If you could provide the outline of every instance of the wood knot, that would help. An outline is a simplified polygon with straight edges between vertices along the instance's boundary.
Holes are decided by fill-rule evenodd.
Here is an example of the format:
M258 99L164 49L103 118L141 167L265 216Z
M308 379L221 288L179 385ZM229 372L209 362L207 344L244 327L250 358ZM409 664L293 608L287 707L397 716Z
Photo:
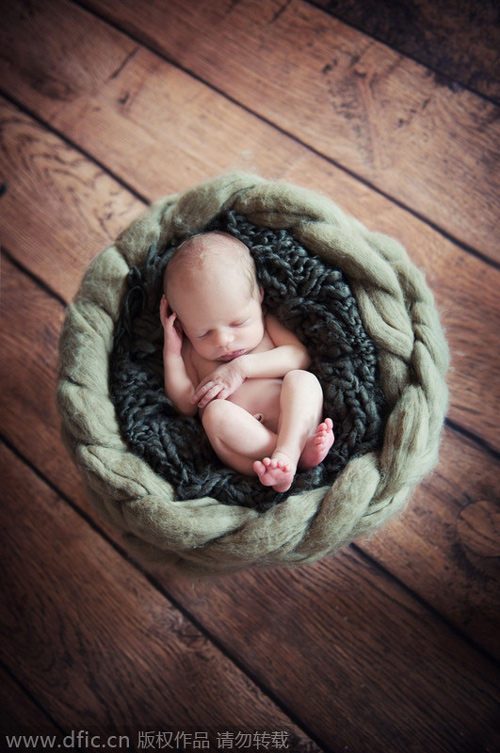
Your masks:
M461 511L457 523L457 535L464 553L470 563L483 573L497 577L500 572L500 507L497 503L486 500L480 500L467 506Z
M461 511L457 525L457 532L463 546L476 554L485 557L500 557L500 506L490 501L482 500L469 505Z

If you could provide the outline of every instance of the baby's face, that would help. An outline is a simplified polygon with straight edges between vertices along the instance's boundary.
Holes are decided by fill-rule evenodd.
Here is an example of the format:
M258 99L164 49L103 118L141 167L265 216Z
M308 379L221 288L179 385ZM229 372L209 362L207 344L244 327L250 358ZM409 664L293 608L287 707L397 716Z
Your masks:
M264 319L261 304L262 296L257 293L252 293L248 279L239 272L225 269L225 275L215 275L210 279L201 280L176 292L171 304L178 317L183 330L198 355L210 361L228 362L255 349L260 343L264 335Z

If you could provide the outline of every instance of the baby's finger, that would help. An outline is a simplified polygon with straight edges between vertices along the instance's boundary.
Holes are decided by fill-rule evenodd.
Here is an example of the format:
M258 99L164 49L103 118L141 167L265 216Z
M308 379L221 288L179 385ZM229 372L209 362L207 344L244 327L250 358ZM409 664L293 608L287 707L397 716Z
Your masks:
M192 403L196 403L202 398L206 391L209 387L209 382L205 383L203 380L201 383L199 383L192 397Z
M222 385L215 383L210 383L204 387L201 397L197 401L200 408L204 407L210 402L218 396L222 389Z
M174 328L180 337L183 335L183 331L182 326L178 318L176 313L172 314L172 318L174 322Z
M202 408L206 406L211 400L215 398L218 392L218 388L217 385L213 385L210 389L207 390L195 401L198 405L198 407Z

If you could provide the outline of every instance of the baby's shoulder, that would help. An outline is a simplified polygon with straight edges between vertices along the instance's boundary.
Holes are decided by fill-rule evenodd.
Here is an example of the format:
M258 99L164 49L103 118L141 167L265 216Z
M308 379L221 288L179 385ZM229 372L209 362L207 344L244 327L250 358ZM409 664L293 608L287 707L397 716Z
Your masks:
M275 315L269 312L264 312L264 325L266 330L270 328L272 329L274 328L283 326L276 317Z
M265 329L268 336L277 348L282 345L294 345L304 349L307 347L302 344L295 334L290 329L271 314L265 316Z
M266 313L264 317L264 324L266 332L272 337L274 333L289 332L290 330L282 323L276 318L276 316L270 313Z

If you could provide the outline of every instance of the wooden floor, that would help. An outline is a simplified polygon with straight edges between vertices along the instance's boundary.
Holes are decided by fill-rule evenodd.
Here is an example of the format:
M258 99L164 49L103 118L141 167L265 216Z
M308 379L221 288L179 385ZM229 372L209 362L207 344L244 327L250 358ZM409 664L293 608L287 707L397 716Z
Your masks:
M500 337L500 31L498 3L491 2L317 0L5 0L0 27L0 203L2 255L1 326L2 582L0 748L7 751L11 734L54 734L54 746L130 750L276 750L366 753L497 753L500 749L500 430ZM242 168L322 191L365 224L401 240L432 286L452 350L451 401L438 469L416 491L405 513L372 536L317 564L294 571L253 572L191 584L172 573L145 572L123 552L119 538L94 515L59 439L60 425L54 402L60 326L87 263L149 202L232 168ZM18 749L43 750L41 739Z

